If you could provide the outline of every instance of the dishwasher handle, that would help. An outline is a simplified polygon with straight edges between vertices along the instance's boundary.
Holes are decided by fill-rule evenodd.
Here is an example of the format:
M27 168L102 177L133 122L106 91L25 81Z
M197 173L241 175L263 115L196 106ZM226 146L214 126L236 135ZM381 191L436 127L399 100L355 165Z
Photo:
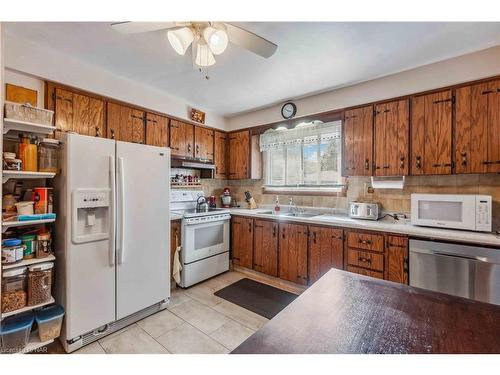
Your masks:
M417 248L413 247L415 248L410 248L410 252L414 252L418 253L427 254L437 255L456 258L460 258L470 260L478 261L488 263L496 263L486 257L467 255L460 254L454 253L450 253L439 251L434 251L426 249Z

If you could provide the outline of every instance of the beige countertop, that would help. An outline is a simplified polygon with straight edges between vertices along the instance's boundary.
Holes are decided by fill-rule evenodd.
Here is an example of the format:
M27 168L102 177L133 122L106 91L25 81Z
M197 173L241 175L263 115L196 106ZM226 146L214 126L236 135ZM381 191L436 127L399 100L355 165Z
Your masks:
M232 215L247 216L265 219L270 219L309 224L326 225L357 229L404 234L414 237L427 238L436 239L494 246L500 246L500 236L492 233L487 233L445 229L426 227L411 225L409 220L400 220L396 221L389 217L376 221L353 219L342 213L333 213L333 210L321 210L318 216L308 217L296 217L283 215L289 212L287 208L283 209L281 215L265 213L263 212L272 210L272 208L258 208L253 210L238 208L234 208L230 210Z

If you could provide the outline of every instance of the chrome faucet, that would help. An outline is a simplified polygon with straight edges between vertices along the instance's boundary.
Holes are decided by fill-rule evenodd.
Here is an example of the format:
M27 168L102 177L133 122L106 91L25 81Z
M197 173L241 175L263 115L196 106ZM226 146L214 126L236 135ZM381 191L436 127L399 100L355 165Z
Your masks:
M289 211L290 213L295 215L298 214L299 210L293 199L293 197L290 197L289 202Z

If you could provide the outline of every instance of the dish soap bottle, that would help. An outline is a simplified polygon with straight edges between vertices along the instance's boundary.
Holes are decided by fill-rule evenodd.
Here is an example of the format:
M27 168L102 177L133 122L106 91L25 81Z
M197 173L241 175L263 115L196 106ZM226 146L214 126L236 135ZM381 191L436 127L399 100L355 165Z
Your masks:
M279 199L278 195L276 195L275 202L275 209L274 207L275 213L279 213L280 209L280 206Z

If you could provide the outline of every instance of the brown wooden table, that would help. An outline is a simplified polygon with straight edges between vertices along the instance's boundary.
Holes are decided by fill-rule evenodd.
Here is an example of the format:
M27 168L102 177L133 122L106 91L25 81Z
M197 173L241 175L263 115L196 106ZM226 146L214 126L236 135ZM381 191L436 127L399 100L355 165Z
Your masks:
M406 353L500 353L500 306L483 303L346 272L332 269L261 329L236 348L232 353Z

